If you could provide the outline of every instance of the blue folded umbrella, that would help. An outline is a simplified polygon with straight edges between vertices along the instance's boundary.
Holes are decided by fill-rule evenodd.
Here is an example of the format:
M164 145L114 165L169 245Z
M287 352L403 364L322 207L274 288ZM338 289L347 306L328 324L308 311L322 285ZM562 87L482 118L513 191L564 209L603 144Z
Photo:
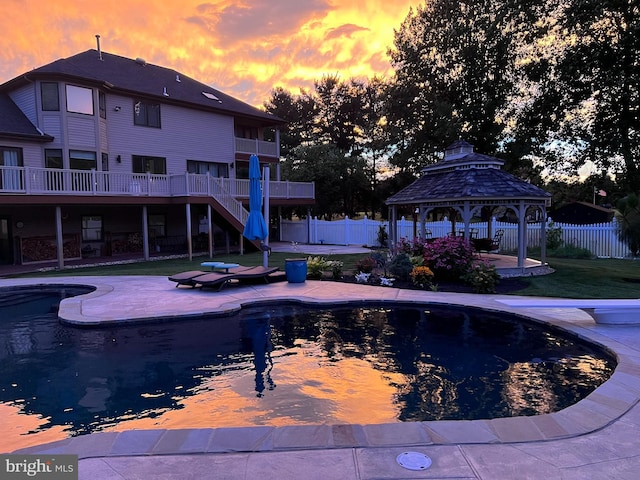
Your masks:
M249 163L249 215L243 233L244 237L250 240L264 240L268 234L268 229L262 211L262 198L261 177L259 160L256 155L251 155Z

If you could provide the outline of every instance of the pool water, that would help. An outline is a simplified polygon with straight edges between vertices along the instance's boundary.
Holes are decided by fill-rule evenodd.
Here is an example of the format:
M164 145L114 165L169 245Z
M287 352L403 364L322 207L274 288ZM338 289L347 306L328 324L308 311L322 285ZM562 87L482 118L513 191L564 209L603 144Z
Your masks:
M0 417L6 427L0 442L0 451L10 451L26 446L97 431L154 428L209 428L233 426L360 423L491 418L549 413L566 407L585 397L611 375L616 363L608 353L576 338L518 317L476 309L429 305L384 305L346 306L330 309L313 309L298 305L266 304L229 316L215 316L100 328L75 328L58 322L56 305L67 296L88 292L85 288L0 289Z

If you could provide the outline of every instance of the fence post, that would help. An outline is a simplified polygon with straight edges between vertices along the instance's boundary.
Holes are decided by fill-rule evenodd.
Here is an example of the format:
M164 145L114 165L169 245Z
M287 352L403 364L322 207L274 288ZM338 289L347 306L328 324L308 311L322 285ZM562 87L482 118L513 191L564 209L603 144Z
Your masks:
M318 217L316 216L314 217L313 218L313 223L312 221L313 229L312 228L313 235L313 243L318 243L318 230L317 232L318 226Z
M348 215L345 215L344 223L345 231L345 236L344 241L345 241L344 245L349 245L350 236L349 225L349 219Z

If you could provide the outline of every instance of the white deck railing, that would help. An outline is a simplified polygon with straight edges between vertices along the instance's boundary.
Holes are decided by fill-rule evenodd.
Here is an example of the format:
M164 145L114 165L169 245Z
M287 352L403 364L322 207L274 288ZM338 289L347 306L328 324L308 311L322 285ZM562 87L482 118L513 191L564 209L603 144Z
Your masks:
M235 149L237 153L264 155L275 157L279 157L279 145L275 142L262 141L260 140L235 137Z
M208 175L191 174L167 175L108 172L92 170L80 170L0 166L0 193L24 194L85 196L90 195L139 196L161 196L165 197L190 195L199 196L210 196L223 193L240 199L249 197L249 179L214 178ZM313 182L282 182L270 181L270 197L276 199L315 199L315 186Z

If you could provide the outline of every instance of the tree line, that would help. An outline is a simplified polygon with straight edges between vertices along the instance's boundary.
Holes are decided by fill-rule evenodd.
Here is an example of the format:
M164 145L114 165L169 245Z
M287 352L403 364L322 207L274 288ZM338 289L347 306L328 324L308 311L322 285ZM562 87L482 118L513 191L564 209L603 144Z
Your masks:
M479 153L496 156L506 161L504 169L553 193L554 205L573 199L591 202L594 191L608 195L597 199L613 204L640 189L640 89L640 5L634 0L430 0L410 11L395 33L393 46L387 51L393 71L391 78L343 79L335 73L314 81L314 89L295 92L276 87L264 105L265 110L289 122L281 131L282 177L294 181L315 180L317 203L312 214L329 219L336 215L385 214L384 199L415 180L422 168L441 159L445 147L459 139L469 141ZM590 164L592 172L582 181L575 180L579 169Z

